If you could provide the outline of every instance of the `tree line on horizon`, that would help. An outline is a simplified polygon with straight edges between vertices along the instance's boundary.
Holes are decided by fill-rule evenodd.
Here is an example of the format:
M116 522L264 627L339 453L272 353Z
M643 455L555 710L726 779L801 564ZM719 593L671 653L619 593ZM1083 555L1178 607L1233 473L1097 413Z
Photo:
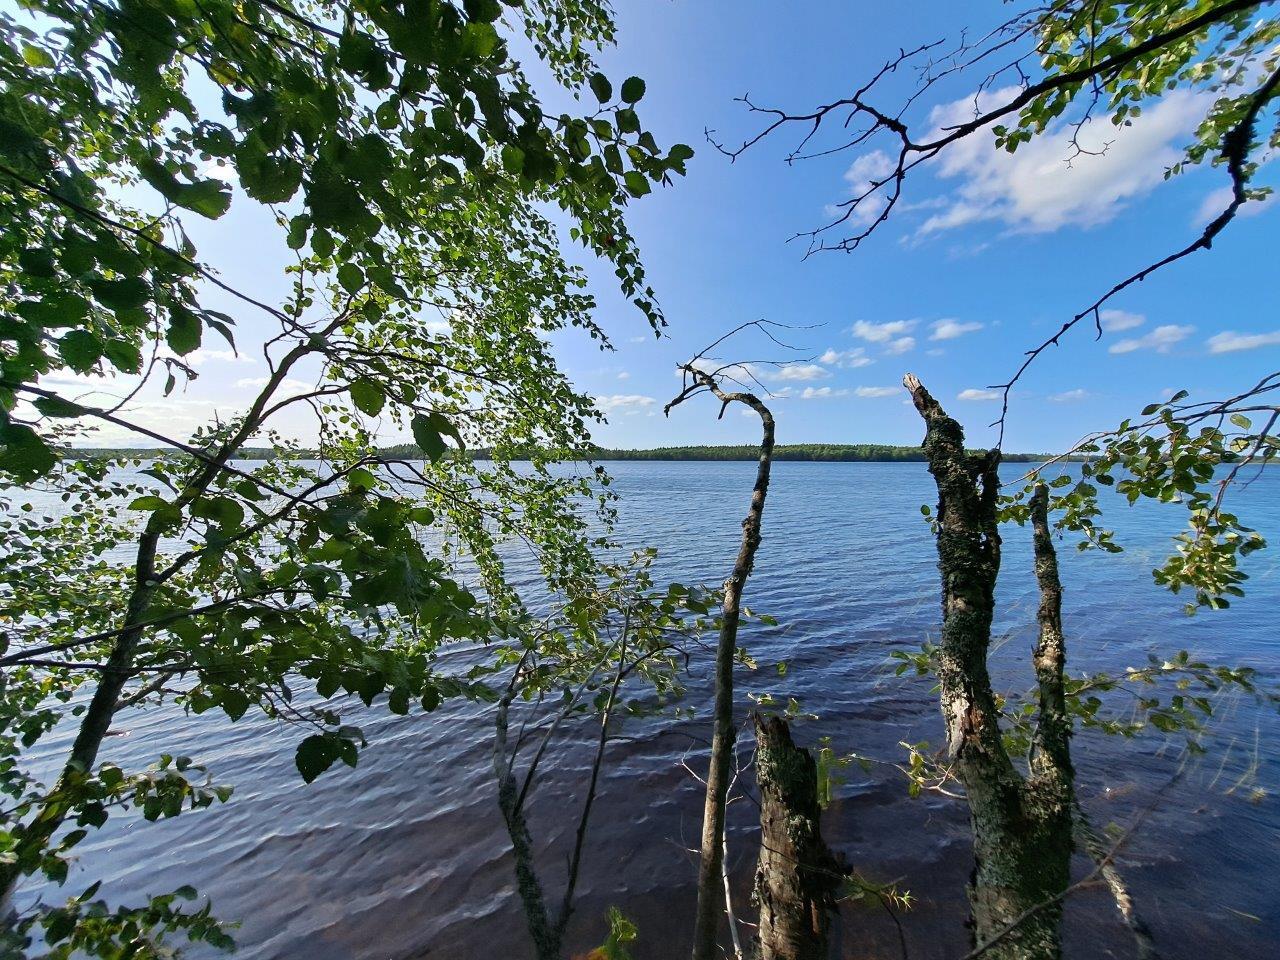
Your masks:
M882 444L807 444L777 445L773 457L774 461L813 462L928 462L920 447ZM759 448L746 444L731 445L682 445L640 449L591 447L584 450L579 459L591 461L753 461L759 458ZM68 456L85 457L150 459L175 454L158 448L82 448L66 452ZM418 460L429 459L417 444L397 444L378 448L380 454L388 458ZM235 453L234 460L272 460L282 457L281 450L264 447L243 447ZM513 461L565 459L549 451L526 451L507 455ZM1049 453L1008 453L1002 458L1007 462L1040 462L1053 458ZM489 460L492 454L490 447L461 452L473 460ZM290 459L313 459L320 453L314 449L302 448L288 453Z

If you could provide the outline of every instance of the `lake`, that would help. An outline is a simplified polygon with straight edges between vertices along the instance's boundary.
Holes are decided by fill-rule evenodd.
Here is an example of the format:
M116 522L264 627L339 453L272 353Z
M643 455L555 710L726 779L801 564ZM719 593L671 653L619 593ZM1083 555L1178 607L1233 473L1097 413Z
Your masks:
M153 825L119 817L81 844L67 892L103 876L105 893L125 901L192 882L225 920L240 920L240 958L459 960L531 957L491 775L491 708L452 702L429 716L348 709L371 741L356 771L338 766L307 787L293 768L298 731L250 716L236 725L161 708L129 715L100 758L137 769L163 751L190 755L237 789L229 804ZM933 542L918 507L937 498L924 464L777 463L755 572L744 593L747 605L778 618L778 627L747 626L741 638L761 667L739 675L741 716L751 691L795 697L819 719L796 724L795 737L809 747L825 735L835 749L901 761L901 742L940 741L941 725L928 681L894 676L890 653L937 637L941 611ZM1280 905L1273 876L1280 861L1280 717L1243 696L1220 698L1208 754L1192 763L1175 788L1157 796L1184 761L1180 738L1154 732L1126 741L1084 730L1074 740L1080 798L1097 825L1122 824L1158 800L1117 860L1165 957L1262 956L1280 939ZM1068 542L1060 545L1069 671L1117 670L1184 649L1212 662L1256 667L1274 686L1280 667L1275 615L1280 598L1280 471L1271 470L1231 496L1234 510L1277 545L1248 559L1248 596L1226 611L1184 615L1183 600L1153 585L1150 574L1183 524L1182 507L1105 502L1123 554L1078 553ZM683 956L691 929L702 789L681 763L704 769L706 753L695 738L709 736L704 660L689 686L697 720L658 719L626 726L610 747L569 939L580 953L603 940L607 906L616 905L639 926L636 960ZM964 886L972 864L964 803L933 793L910 799L903 778L879 764L867 772L852 765L824 817L825 836L866 878L898 881L916 900L899 918L913 959L960 957L968 947ZM732 565L755 469L754 463L621 462L608 465L620 495L619 539L660 549L658 573L685 583L720 583ZM593 746L585 729L564 739L532 799L534 833L551 899L557 901ZM1007 528L992 663L998 690L1030 689L1036 597L1028 529ZM1134 950L1104 888L1091 884L1069 898L1064 940L1070 957L1130 957ZM837 957L901 957L896 924L876 903L851 902L840 908ZM755 859L754 808L745 800L730 807L730 858L738 916L750 919L748 892ZM60 736L39 749L48 760L67 742ZM515 565L514 579L532 582L532 568ZM1087 875L1091 862L1078 855L1075 875ZM1012 481L1026 466L1013 463L1002 474ZM771 667L780 658L790 665L784 678Z

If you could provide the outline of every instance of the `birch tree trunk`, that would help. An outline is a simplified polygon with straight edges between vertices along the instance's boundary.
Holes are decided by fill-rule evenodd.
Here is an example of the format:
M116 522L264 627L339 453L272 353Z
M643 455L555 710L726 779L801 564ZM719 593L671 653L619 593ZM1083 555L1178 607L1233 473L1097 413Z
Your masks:
M741 609L742 591L753 569L755 556L761 540L761 523L769 484L776 425L768 407L750 392L725 392L715 378L690 363L683 368L693 382L666 407L667 411L698 391L708 391L722 402L721 416L731 403L740 402L754 410L761 418L762 432L757 473L747 514L743 521L740 547L731 573L724 583L722 616L715 663L715 692L711 756L707 776L700 853L697 902L692 960L713 960L716 956L717 936L723 911L722 872L726 798L734 736L733 668Z

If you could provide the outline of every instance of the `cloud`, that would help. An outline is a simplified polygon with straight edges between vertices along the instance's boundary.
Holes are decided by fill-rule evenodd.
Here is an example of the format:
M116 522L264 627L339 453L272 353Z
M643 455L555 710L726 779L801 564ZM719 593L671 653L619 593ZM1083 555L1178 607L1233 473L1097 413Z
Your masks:
M1101 120L1085 124L1076 138L1085 153L1077 154L1071 142L1073 127L1063 120L1011 153L996 147L993 136L979 133L952 143L933 165L938 177L958 181L947 208L926 219L916 235L924 236L983 221L1001 221L1017 232L1045 233L1067 226L1092 227L1112 220L1128 203L1143 196L1164 181L1164 171L1182 156L1180 145L1203 118L1213 97L1176 89L1121 129ZM937 106L929 118L936 131L972 119L976 111L985 111L1018 95L1019 88L1009 87Z
M944 319L935 322L931 325L933 332L929 339L936 341L955 339L967 333L973 332L983 328L984 324L980 322L963 322L953 319Z
M914 320L902 320L877 323L859 320L855 322L851 330L855 337L873 343L886 343L910 331L917 325L918 321Z
M873 182L879 182L892 174L895 164L888 154L879 149L857 157L842 176L849 185L849 196L855 199L863 197L872 189ZM888 201L881 190L858 202L849 219L853 222L865 226L873 222L883 211ZM830 216L842 216L847 208L829 205L827 211Z
M1146 320L1145 315L1112 309L1105 309L1100 312L1100 320L1103 330L1107 332L1117 332L1135 328L1144 324Z
M197 367L211 361L244 363L251 364L256 362L254 357L245 353L238 353L229 349L210 349L200 348L182 358L189 365Z
M654 397L642 395L617 394L613 395L594 396L594 401L597 407L605 413L612 413L618 411L625 413L634 414L657 403Z
M853 391L855 396L862 398L882 398L896 396L902 392L902 388L889 386L859 386Z
M770 380L781 381L797 381L802 382L827 378L831 375L829 371L817 364L810 363L808 364L786 364L771 372L766 372L765 377Z
M958 399L964 401L992 401L999 400L1001 396L1000 392L993 390L968 388L961 391L958 395Z
M39 383L43 386L52 384L62 386L68 385L98 387L117 385L116 377L98 375L91 373L81 373L67 369L59 369L40 376Z
M1206 225L1215 219L1225 211L1235 197L1231 186L1223 186L1206 195L1193 221L1196 226ZM1272 193L1260 201L1249 201L1241 205L1236 212L1237 217L1251 217L1263 213L1275 201L1277 194Z
M900 355L913 349L916 345L915 337L905 336L890 341L886 346L886 353L893 355Z
M1088 398L1092 395L1088 391L1082 388L1077 388L1052 395L1048 399L1054 402L1071 402L1083 400Z
M1211 353L1216 354L1251 350L1266 346L1280 345L1280 331L1256 334L1243 334L1232 331L1225 331L1209 338L1207 342Z
M1110 346L1109 352L1113 354L1123 354L1145 349L1152 349L1160 353L1167 353L1174 345L1183 340L1194 331L1195 327L1188 325L1163 325L1157 327L1142 337L1118 341Z
M827 349L819 358L819 363L844 368L857 368L872 364L874 360L866 356L865 348L860 347L845 351L839 351L832 348Z
M316 388L316 384L292 378L286 378L279 386L280 390L287 392L310 392ZM241 378L234 383L236 387L241 389L262 388L268 383L269 378L264 376L255 378Z
M834 389L829 386L818 387L820 388L807 387L798 395L801 400L818 399L847 396L849 392L847 389Z
M622 371L617 374L617 379L622 380L626 380L630 378L631 374L627 371Z
M211 361L222 362L252 364L256 362L255 357L247 353L238 353L230 348L222 349L199 348L187 354L180 356L165 345L161 345L157 352L158 357L178 360L191 367L199 367Z

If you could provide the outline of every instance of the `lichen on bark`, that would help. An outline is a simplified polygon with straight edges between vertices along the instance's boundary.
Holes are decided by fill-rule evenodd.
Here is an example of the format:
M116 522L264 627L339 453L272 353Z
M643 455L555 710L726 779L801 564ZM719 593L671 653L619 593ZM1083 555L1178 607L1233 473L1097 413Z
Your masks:
M1064 645L1060 614L1061 590L1053 547L1044 513L1046 496L1033 503L1037 578L1041 593L1039 638L1033 656L1040 692L1039 721L1027 776L1021 775L1005 749L987 663L1001 546L997 517L999 449L973 455L965 450L963 429L910 373L903 380L926 426L925 451L938 490L937 535L943 618L937 668L949 752L967 797L973 836L975 865L969 891L974 939L993 960L1056 960L1060 955L1061 895L1068 885L1072 838L1073 775L1069 755L1070 726L1063 702Z

